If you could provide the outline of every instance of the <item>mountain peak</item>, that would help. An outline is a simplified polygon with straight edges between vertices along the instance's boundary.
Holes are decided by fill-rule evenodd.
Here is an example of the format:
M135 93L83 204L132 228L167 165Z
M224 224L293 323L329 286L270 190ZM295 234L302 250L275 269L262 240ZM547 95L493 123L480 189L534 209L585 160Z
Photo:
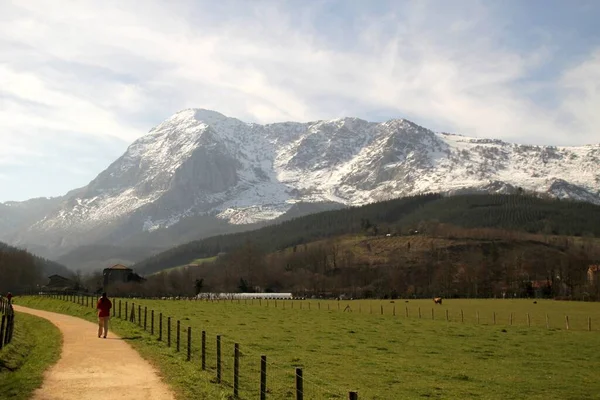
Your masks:
M173 122L177 122L192 119L209 124L224 121L230 118L218 112L211 110L199 108L189 108L180 111L171 116L167 121Z

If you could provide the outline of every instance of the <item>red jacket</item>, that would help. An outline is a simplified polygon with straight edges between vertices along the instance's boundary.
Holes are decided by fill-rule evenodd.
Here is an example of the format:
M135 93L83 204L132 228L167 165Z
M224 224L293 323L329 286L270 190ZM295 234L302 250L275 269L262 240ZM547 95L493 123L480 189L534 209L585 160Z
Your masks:
M99 309L98 316L101 317L109 317L110 315L110 311L112 307L112 305L111 301L107 298L100 298L98 301L97 306L98 311Z

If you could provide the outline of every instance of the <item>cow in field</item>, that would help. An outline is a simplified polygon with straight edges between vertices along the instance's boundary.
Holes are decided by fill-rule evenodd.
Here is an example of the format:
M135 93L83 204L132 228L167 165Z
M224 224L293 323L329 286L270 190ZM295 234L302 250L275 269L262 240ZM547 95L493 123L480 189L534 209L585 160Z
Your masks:
M441 306L442 302L442 298L440 297L436 297L434 298L433 299L433 300L435 304L440 304Z

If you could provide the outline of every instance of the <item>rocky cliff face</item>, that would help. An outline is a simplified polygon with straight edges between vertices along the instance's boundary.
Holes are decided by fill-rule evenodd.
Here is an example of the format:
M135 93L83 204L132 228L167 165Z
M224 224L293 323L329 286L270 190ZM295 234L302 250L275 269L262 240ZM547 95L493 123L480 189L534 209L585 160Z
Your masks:
M168 228L190 217L207 216L238 224L273 220L300 203L323 202L354 205L424 192L511 192L520 188L562 198L570 198L600 204L600 145L573 147L528 146L433 132L406 120L393 120L382 123L374 123L352 118L306 123L249 124L209 110L189 109L175 114L132 144L124 154L86 186L57 199L0 204L0 238L14 244L47 249L45 254L56 255L89 243L118 244L138 234Z

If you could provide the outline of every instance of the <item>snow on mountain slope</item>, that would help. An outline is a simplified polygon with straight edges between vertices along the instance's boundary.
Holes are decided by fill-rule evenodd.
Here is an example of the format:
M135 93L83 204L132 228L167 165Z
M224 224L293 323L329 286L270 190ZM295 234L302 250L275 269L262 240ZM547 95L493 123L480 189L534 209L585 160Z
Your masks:
M377 123L351 118L305 123L288 122L263 125L246 123L210 110L188 109L177 113L134 142L123 155L85 187L67 194L54 209L19 233L16 242L71 248L98 240L117 242L137 233L169 227L187 217L199 215L215 216L236 224L270 220L283 214L298 202L332 202L355 205L425 192L447 192L476 191L509 192L519 187L557 197L577 199L600 204L600 145L573 147L529 146L434 132L403 119Z

